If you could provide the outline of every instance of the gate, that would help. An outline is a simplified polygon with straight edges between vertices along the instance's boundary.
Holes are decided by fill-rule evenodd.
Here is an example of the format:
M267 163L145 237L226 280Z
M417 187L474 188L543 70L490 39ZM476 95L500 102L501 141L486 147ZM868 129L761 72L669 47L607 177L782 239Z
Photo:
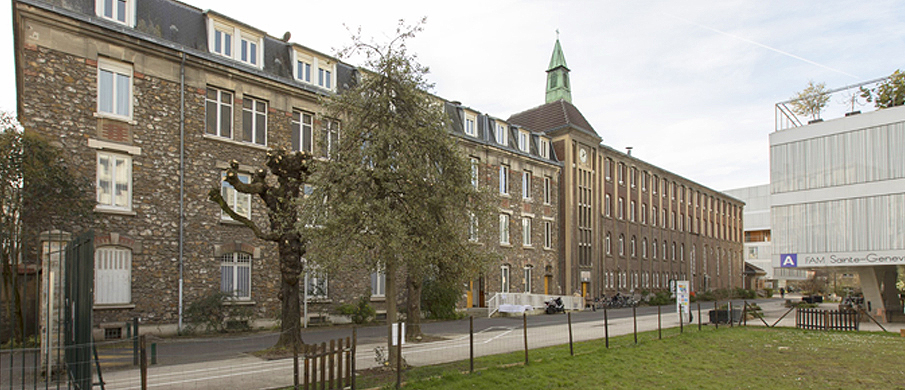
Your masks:
M91 355L93 344L91 332L93 321L92 314L94 275L94 258L93 231L89 231L71 241L66 247L64 313L64 341L66 369L69 379L76 390L90 390L92 386Z
M319 389L323 390L342 389L350 387L354 389L353 378L354 362L355 358L353 354L354 348L353 342L348 338L344 339L330 340L329 344L325 342L320 344L303 345L304 364L302 389Z

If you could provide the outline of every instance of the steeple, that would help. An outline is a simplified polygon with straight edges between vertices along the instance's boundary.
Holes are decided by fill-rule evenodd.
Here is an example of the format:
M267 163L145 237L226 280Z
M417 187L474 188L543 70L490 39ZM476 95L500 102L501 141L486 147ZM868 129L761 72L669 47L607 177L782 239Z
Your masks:
M559 40L559 32L557 29L557 38L547 71L546 104L560 100L564 100L571 103L571 91L569 79L569 71Z

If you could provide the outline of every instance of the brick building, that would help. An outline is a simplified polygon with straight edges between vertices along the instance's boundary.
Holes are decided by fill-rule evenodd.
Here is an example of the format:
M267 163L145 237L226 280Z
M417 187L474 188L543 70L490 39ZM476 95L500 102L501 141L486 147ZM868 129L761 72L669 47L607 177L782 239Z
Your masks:
M278 318L279 272L275 245L256 239L250 230L227 217L205 194L218 186L233 209L262 225L266 223L266 209L259 199L238 193L220 180L230 160L238 160L247 175L262 166L267 148L305 150L328 159L332 144L341 133L341 122L323 115L318 98L340 92L358 72L356 67L308 47L271 36L261 30L214 11L204 11L173 0L17 0L13 2L19 120L27 130L41 133L66 150L79 174L94 179L97 205L90 220L61 222L60 231L45 235L44 249L57 248L68 235L94 229L96 236L94 325L114 337L131 317L139 317L162 333L175 331L185 307L210 291L228 291L235 295L230 304L250 307L259 320ZM550 147L549 138L448 101L445 106L452 120L451 136L458 137L473 162L477 183L506 189L500 198L501 220L507 235L496 248L506 259L472 284L463 306L483 306L490 295L504 290L560 293L557 267L559 263L558 190L561 167ZM351 269L340 275L320 275L313 271L305 277L309 317L330 315L338 304L354 300L370 291L373 304L380 310L385 299L382 275ZM504 141L493 136L497 126L512 135ZM45 249L45 263L59 265ZM507 166L507 175L499 174L500 165Z

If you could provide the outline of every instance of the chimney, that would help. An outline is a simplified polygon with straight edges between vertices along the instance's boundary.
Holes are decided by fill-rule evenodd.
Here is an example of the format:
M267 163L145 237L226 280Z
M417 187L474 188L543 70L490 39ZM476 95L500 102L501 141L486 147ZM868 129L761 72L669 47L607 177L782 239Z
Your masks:
M633 147L629 146L625 148L627 152L627 155L631 156L632 155L632 151Z

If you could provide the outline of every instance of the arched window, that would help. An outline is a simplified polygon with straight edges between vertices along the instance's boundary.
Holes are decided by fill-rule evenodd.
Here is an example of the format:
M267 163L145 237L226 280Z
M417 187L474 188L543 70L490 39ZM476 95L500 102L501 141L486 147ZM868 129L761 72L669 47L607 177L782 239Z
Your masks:
M637 252L636 251L636 237L634 236L632 236L630 244L630 252L632 257L636 257Z
M625 248L624 235L620 235L619 240L619 254L620 256L624 256L625 252Z

